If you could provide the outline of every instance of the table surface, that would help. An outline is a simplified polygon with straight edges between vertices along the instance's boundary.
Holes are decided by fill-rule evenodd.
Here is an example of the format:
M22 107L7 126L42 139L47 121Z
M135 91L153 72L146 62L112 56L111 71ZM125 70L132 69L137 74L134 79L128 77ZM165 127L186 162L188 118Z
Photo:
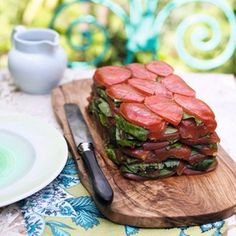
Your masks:
M236 162L236 147L234 139L234 136L236 132L236 124L234 123L236 115L236 81L233 75L225 74L181 73L179 73L190 86L196 90L198 98L202 99L212 108L215 113L218 124L217 132L221 138L221 145ZM26 113L39 118L49 123L53 126L60 130L52 110L50 95L29 95L19 91L10 77L8 70L0 70L0 111ZM26 231L24 225L24 220L21 214L20 210L16 204L0 209L0 235L26 235ZM91 78L94 71L76 70L67 69L61 82L64 83L74 80L84 78ZM228 232L227 236L236 235L236 228L232 227ZM236 224L236 217L234 216L228 223L232 226Z

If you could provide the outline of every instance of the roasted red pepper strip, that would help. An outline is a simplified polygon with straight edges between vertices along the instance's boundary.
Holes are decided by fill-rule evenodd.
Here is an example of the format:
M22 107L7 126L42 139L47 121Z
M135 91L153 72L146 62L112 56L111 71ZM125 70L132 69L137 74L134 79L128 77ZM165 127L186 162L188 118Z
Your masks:
M145 142L143 145L143 149L146 150L150 150L148 151L152 150L155 150L160 149L169 145L169 142L168 141L164 141L162 142Z
M130 156L134 157L138 159L142 159L140 160L144 161L148 158L152 158L152 156L156 155L150 151L139 149L122 149L121 151L127 155Z
M203 124L197 125L194 120L193 118L190 119L182 120L179 125L179 130L180 136L182 139L186 139L190 138L192 139L201 137L207 135L209 132L208 128Z
M191 149L188 147L183 145L182 147L176 148L172 148L168 150L165 148L160 149L156 150L155 149L156 156L157 154L157 159L163 161L171 157L174 157L178 159L188 160L191 154Z
M162 133L158 132L151 132L148 136L149 139L155 141L166 141L179 140L180 138L179 132L177 131L178 132L167 134L166 135L163 131Z
M189 145L207 144L212 144L221 142L220 141L220 138L218 136L216 132L215 132L211 134L203 137L192 139L181 139L181 142Z
M199 145L202 147L195 147L198 151L199 152L205 155L210 156L215 156L217 152L218 148L217 149L217 145L213 146L214 147L210 147L207 145Z

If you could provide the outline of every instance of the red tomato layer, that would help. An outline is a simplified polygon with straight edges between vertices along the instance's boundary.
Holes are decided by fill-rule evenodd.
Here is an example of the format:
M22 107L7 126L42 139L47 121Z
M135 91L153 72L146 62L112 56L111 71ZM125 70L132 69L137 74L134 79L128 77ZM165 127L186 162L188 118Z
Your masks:
M155 94L164 96L172 98L172 93L166 89L163 85L155 81L140 79L129 79L128 82L131 86L148 95L153 95Z
M215 115L214 114L210 107L207 104L200 100L194 97L190 97L177 94L175 94L174 97L175 102L181 106L185 112L196 117L203 121L210 131L214 131L214 130L216 127Z
M133 63L126 66L126 67L131 70L132 74L132 77L136 77L134 78L149 80L156 81L157 75L149 71L145 68L145 65L137 63Z
M147 70L148 70L160 76L166 77L167 76L171 75L173 73L174 69L168 64L162 61L153 61L149 63L146 66Z
M143 102L145 97L135 89L131 86L127 84L121 83L122 84L117 84L112 86L107 89L106 90L107 95L113 98L120 100L124 102Z
M172 124L176 126L179 124L182 118L183 111L181 107L176 104L172 99L166 97L160 96L152 96L150 97L146 97L144 102L147 107L152 111L162 117L167 121Z
M195 91L190 87L187 84L183 79L178 76L173 74L167 77L162 80L161 81L162 84L170 91L174 93L175 93L187 96L195 96Z
M157 115L148 109L145 105L137 103L122 103L119 109L120 112L123 116L126 119L130 122L134 124L139 125L150 130L155 131L162 132L165 128L165 121Z
M98 68L95 73L93 77L96 83L103 86L108 87L115 84L121 83L127 80L131 77L131 71L124 67L116 66L103 66L105 67Z

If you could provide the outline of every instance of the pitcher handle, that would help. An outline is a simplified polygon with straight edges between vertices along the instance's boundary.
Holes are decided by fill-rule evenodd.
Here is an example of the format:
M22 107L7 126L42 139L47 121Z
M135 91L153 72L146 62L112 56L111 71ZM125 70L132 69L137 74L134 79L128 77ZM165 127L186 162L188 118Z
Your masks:
M22 32L26 30L26 27L22 25L18 25L16 26L12 29L11 36L11 41L14 46L14 37L16 33Z

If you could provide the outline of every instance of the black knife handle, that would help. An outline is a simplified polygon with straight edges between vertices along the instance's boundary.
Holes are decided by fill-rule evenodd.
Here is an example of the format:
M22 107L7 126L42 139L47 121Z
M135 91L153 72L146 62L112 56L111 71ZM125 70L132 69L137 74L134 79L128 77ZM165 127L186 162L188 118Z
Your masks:
M92 143L82 143L78 145L78 151L82 157L88 172L88 174L92 183L95 196L97 200L104 204L108 205L112 203L113 197L113 191L110 185L99 166L95 156L94 149Z

